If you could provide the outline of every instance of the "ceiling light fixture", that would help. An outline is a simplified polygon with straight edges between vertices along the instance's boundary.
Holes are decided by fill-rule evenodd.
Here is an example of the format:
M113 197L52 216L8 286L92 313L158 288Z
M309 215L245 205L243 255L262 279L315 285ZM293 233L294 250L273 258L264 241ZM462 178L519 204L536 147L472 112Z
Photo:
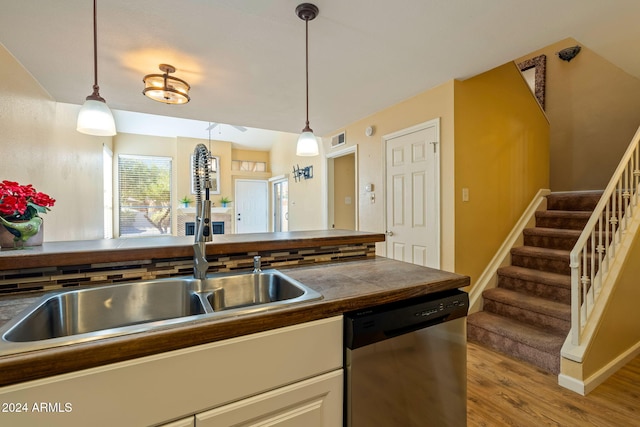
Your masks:
M318 147L318 143L313 131L309 126L309 76L308 53L308 22L318 16L319 10L315 5L308 3L304 3L297 6L295 11L297 16L306 22L305 23L306 47L305 45L306 61L306 119L305 126L297 142L296 154L299 156L315 156L319 154Z
M104 99L99 95L97 56L97 31L96 0L93 0L93 19L94 63L94 78L93 93L87 97L78 115L77 124L77 131L86 134L97 136L112 136L116 134L115 122L112 114Z
M159 68L165 74L151 74L147 75L142 79L145 84L144 95L156 101L168 104L184 104L190 101L188 93L190 89L190 85L186 81L169 75L170 73L174 73L177 70L172 65L164 64L160 64Z

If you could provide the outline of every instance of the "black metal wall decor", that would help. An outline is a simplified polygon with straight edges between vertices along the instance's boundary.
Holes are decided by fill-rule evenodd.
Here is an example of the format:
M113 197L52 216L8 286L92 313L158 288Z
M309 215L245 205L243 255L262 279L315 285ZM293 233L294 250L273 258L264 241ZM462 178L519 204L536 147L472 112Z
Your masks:
M293 166L293 173L295 181L295 182L299 182L303 177L306 181L306 179L310 179L313 178L313 166L309 166L302 168L301 169L298 165L294 165L296 166Z

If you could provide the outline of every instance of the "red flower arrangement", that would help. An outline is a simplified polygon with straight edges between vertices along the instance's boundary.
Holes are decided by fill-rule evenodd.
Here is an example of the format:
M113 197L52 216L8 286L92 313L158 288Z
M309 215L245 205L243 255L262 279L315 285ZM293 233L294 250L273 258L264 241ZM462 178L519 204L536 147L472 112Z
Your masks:
M31 184L25 185L21 185L16 182L5 180L0 183L0 216L8 221L14 221L29 220L41 213L45 213L55 204L55 200L48 195L37 191Z

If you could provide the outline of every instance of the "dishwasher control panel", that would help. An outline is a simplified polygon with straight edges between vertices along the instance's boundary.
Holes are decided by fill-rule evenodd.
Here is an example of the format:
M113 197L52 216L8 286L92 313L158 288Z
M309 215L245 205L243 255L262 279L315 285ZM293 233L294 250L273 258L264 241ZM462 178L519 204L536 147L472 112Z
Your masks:
M466 316L469 302L467 293L459 290L453 290L410 299L395 303L391 303L360 310L345 314L345 345L349 348L356 348L409 332Z

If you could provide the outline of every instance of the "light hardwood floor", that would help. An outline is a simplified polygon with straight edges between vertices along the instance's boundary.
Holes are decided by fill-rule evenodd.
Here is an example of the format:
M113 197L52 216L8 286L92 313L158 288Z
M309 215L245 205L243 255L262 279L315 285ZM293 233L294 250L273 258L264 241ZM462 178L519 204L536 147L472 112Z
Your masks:
M613 426L617 427L640 426L640 355L585 397L563 388L557 384L557 377L540 370L530 365L499 354L476 344L469 343L467 353L468 379L467 422L469 427L478 426L573 426Z

